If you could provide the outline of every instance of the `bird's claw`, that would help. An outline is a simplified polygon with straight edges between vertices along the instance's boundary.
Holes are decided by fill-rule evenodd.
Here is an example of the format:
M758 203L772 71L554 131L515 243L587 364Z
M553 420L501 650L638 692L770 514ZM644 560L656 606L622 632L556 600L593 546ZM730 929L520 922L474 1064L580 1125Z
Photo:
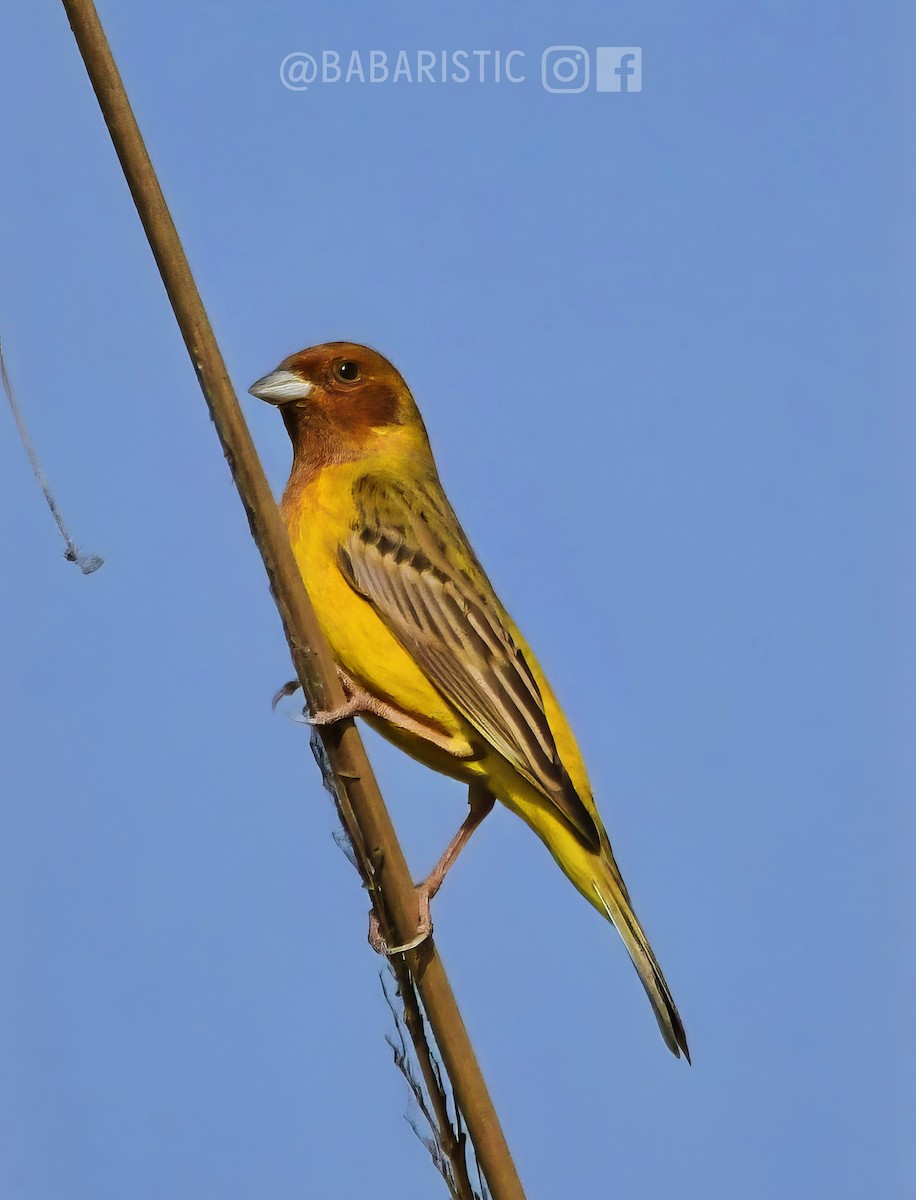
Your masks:
M279 702L289 696L293 695L300 689L301 685L298 679L294 680L290 680L280 687L273 697L271 704L272 711L275 711Z
M292 718L313 727L329 725L357 715L366 709L365 698L361 695L356 695L348 698L342 706L329 710L320 710L313 713L303 712L302 716ZM273 712L282 700L293 695L302 688L299 680L290 680L279 688L272 700L271 705Z
M377 915L374 909L370 912L368 939L371 946L379 954L388 957L415 949L430 937L433 931L431 916L429 891L421 885L417 890L419 917L416 935L409 941L399 946L390 947L381 932Z

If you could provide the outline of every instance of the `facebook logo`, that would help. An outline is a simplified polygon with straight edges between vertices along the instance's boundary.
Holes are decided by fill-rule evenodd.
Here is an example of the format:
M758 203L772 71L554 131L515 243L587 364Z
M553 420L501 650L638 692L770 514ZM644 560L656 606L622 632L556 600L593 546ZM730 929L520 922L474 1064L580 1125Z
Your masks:
M641 47L596 47L596 90L600 92L638 92L642 90L642 72Z

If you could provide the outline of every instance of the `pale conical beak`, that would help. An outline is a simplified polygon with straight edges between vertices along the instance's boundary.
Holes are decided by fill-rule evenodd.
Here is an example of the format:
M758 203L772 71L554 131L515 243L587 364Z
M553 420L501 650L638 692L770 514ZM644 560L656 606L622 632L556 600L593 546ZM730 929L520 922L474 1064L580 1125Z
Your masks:
M249 389L250 394L269 403L278 405L307 398L313 389L313 385L294 373L284 369L278 369L256 381Z

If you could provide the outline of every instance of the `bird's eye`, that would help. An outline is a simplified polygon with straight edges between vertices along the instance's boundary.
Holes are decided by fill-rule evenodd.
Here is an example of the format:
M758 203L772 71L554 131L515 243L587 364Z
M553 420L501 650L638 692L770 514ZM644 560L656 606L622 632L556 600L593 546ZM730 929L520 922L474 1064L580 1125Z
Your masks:
M353 360L344 360L335 364L333 370L336 377L343 382L349 383L354 382L360 378L360 368L358 363Z

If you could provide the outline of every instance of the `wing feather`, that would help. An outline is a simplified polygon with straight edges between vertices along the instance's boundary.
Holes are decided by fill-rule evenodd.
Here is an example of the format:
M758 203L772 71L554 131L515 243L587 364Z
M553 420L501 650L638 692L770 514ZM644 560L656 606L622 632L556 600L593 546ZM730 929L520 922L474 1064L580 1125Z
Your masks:
M592 849L599 849L598 829L562 764L536 680L504 620L504 612L437 483L409 492L400 481L363 477L353 489L358 517L338 560L350 585L368 600L443 696L534 786L555 805Z

